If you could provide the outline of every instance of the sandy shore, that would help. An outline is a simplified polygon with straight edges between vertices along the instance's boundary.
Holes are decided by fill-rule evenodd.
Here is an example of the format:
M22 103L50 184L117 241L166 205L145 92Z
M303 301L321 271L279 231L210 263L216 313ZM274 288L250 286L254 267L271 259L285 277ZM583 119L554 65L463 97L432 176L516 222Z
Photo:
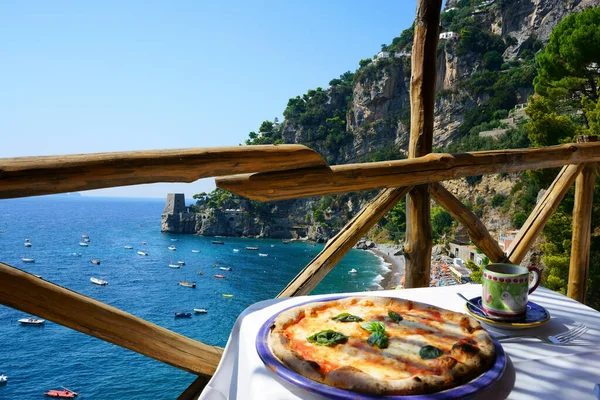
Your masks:
M393 289L400 284L400 281L403 275L404 257L402 256L394 256L393 254L397 252L400 248L400 246L383 244L378 244L376 248L370 249L369 251L378 256L383 258L386 263L390 264L390 270L384 277L380 284L384 289Z

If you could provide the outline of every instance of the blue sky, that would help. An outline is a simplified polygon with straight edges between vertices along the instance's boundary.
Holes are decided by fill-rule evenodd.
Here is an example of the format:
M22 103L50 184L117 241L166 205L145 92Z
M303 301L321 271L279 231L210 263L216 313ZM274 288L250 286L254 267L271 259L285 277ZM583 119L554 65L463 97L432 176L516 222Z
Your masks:
M366 2L353 0L301 1L169 1L108 1L53 1L1 2L0 7L0 49L2 56L0 79L0 157L238 145L266 119L280 118L288 99L318 86L327 87L329 80L348 70L355 70L361 58L370 57L412 23L415 14L416 0ZM214 189L213 179L205 179L192 184L156 184L92 191L85 195L159 197L173 191L191 194Z

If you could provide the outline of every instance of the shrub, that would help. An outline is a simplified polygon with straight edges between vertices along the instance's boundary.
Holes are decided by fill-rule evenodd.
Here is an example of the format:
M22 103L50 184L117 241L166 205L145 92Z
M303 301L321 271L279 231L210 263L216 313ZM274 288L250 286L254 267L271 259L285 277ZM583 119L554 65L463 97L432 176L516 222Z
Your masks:
M512 220L513 225L516 229L520 229L523 225L525 222L527 218L526 214L522 212L518 212L513 215Z
M500 194L495 194L492 198L491 203L492 207L496 208L497 207L501 205L506 199L506 197L504 195Z

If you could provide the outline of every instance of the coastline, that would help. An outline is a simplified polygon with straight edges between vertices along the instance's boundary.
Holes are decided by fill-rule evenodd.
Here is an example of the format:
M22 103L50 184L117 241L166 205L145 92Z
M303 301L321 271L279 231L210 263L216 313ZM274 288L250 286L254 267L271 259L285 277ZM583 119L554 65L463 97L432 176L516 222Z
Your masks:
M399 285L404 273L404 256L394 256L394 254L401 249L400 246L387 244L376 244L378 246L367 250L380 258L389 265L390 271L386 273L382 280L379 284L383 287L384 290L390 290L394 289Z

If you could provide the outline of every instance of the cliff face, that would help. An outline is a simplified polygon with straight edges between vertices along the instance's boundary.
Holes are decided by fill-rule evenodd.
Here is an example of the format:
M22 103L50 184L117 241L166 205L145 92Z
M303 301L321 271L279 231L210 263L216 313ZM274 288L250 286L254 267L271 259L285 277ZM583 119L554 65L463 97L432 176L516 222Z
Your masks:
M547 41L552 30L565 16L591 6L600 6L600 0L488 0L475 3L462 0L447 0L440 32L449 32L458 26L462 37L441 41L438 47L434 128L434 147L442 148L468 135L472 126L490 122L494 110L501 109L505 112L520 103L525 103L533 92L532 81L535 73L522 72L533 68L532 56ZM350 80L338 80L325 90L317 89L289 101L277 138L284 143L300 143L316 149L331 165L400 158L408 148L410 124L410 46L413 40L405 38L402 45L391 50L388 58L375 59L370 63L363 63ZM321 241L327 240L357 212L373 194L333 196L327 198L305 199L265 205L269 209L261 214L243 201L231 206L241 210L242 215L232 216L218 207L201 205L201 213L194 218L184 215L168 218L162 229L178 232L195 232L204 235L244 236L290 238L304 238ZM449 188L461 198L474 203L479 198L490 199L500 187L509 191L518 177L510 176L497 181L498 177L486 177L475 187L466 184L465 179L448 183ZM512 228L507 212L485 205L484 221L492 232ZM512 86L489 89L495 82L508 75ZM485 53L496 53L496 65L491 67ZM490 110L485 118L479 118L477 113L486 111ZM478 88L486 78L484 89ZM511 75L520 68L519 74Z

